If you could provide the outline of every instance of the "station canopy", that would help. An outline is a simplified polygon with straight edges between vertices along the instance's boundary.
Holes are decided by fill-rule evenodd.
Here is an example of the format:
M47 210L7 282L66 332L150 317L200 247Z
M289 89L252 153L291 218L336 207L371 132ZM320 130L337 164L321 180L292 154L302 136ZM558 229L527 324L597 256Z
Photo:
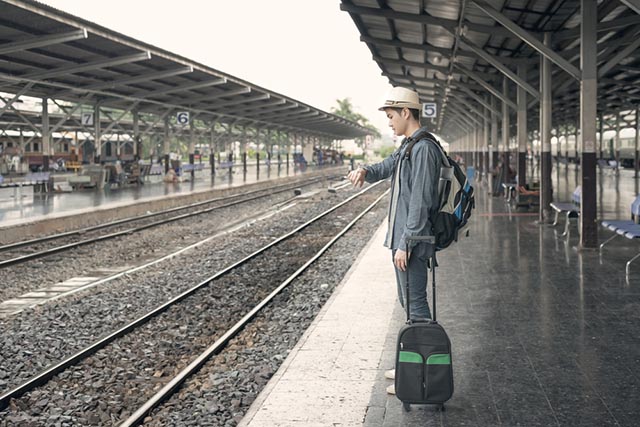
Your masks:
M98 104L102 107L131 110L162 115L170 111L188 111L194 116L216 122L340 139L348 139L365 135L371 132L358 124L185 58L34 1L26 0L0 0L0 92L15 94L13 102L20 96L43 97L83 104ZM4 113L20 114L11 108L12 100L8 98L0 109L0 116Z
M581 1L577 0L459 0L342 0L341 9L349 13L382 72L392 85L410 87L419 91L422 102L435 101L439 107L438 119L434 122L437 131L452 135L477 123L485 108L503 114L488 102L488 94L507 103L513 113L516 109L515 82L526 89L529 102L529 120L536 120L539 113L540 52L544 51L553 61L552 77L553 114L555 123L571 122L575 124L579 115L580 43ZM640 54L637 49L640 44L640 0L606 0L598 2L597 58L598 64L598 112L606 114L624 110L636 109L640 101ZM506 75L511 92L504 96L502 83ZM543 45L543 33L551 34L548 48ZM527 77L519 78L517 68L522 64Z

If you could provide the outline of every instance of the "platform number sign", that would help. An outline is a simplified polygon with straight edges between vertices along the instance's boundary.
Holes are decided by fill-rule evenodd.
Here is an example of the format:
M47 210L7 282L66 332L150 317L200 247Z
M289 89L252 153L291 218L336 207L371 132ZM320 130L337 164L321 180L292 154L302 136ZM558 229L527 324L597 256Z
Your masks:
M82 112L81 117L81 122L83 126L93 126L94 122L94 116L93 112Z
M436 118L437 116L437 108L436 103L423 103L422 116L426 118Z
M177 122L180 125L188 125L189 123L189 112L178 112L176 116Z

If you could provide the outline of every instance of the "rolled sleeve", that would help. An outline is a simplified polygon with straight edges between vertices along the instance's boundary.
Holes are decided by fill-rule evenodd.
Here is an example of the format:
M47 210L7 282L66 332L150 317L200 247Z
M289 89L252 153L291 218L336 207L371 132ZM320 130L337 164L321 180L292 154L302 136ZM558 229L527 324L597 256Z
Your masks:
M421 236L427 234L431 234L431 214L437 210L438 196L438 184L441 166L441 155L434 143L426 140L414 146L411 155L411 178L412 186L410 194L407 218L400 242L400 248L406 247L406 241L407 237ZM418 243L410 242L409 249L413 248Z

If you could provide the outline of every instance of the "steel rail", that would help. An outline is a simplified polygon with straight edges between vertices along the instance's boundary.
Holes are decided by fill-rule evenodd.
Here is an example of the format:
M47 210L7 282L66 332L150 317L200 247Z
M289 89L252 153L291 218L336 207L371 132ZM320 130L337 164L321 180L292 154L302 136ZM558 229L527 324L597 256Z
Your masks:
M299 182L282 184L269 188L253 190L245 193L237 194L214 198L194 203L188 205L175 207L161 211L149 213L133 217L129 217L114 221L71 231L51 235L29 240L12 243L0 246L0 252L4 252L13 249L54 240L60 238L83 234L94 231L115 226L150 218L183 210L197 207L211 203L266 191L286 187L294 187L302 185L300 184L309 185L327 179L331 179L337 177L334 175L326 175L328 176L315 177Z
M306 270L319 258L341 237L348 231L367 213L372 209L391 191L387 190L359 214L315 254L267 296L237 322L192 362L137 410L126 420L119 427L132 427L140 424L149 412L173 394L187 378L196 372L213 356L219 353L233 337L237 335L255 316L285 288Z
M0 396L0 411L4 410L8 405L11 399L17 398L41 385L47 383L52 377L95 353L116 339L121 337L165 311L175 304L183 300L197 291L261 254L267 250L301 231L332 212L379 185L382 181L373 184L323 212L289 232L277 238L240 260L221 270L166 302L124 326L65 359L37 374L25 382Z
M44 257L78 247L103 241L112 239L121 236L135 233L161 225L187 218L207 213L224 208L255 200L264 197L290 190L292 188L299 187L301 183L289 184L286 188L260 195L242 199L209 208L183 214L153 222L143 225L87 239L78 241L48 249L0 261L0 269L32 260ZM306 181L306 186L321 181L326 178ZM202 204L211 203L217 201L225 200L225 198L217 198L219 199L205 202L197 202ZM167 213L167 211L150 214L152 216ZM233 198L246 195L244 194L228 197ZM181 207L172 209L180 210L185 208Z
M153 266L159 263L176 257L186 252L211 241L250 225L268 218L280 211L288 209L296 204L294 201L304 196L299 195L289 198L283 202L279 202L267 209L256 213L245 218L237 220L227 224L215 234L182 248L128 269L86 284L37 303L31 306L27 306L9 314L14 315L27 309L32 308L36 305L45 304L94 287L100 285L104 284L133 273Z

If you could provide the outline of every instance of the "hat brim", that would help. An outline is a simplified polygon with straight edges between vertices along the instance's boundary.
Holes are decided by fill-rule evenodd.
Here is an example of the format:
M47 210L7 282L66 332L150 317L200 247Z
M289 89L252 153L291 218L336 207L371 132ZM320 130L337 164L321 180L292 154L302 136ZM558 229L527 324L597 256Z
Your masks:
M378 108L379 111L383 111L388 108L395 108L393 109L400 108L400 109L404 108L420 110L422 109L422 104L418 104L406 102L407 103L404 103L386 104Z

